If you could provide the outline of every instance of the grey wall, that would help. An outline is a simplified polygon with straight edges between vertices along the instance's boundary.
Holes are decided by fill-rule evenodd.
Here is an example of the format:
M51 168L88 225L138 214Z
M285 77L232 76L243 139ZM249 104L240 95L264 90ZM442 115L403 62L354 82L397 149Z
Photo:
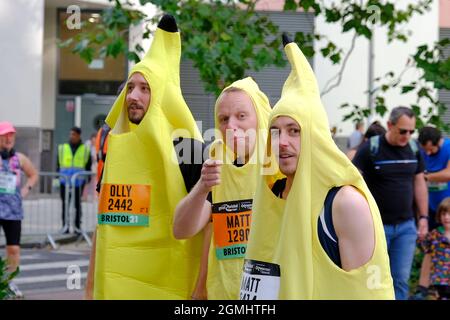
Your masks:
M24 127L16 127L17 132L16 137L15 150L22 153L28 157L31 161L37 170L40 170L41 163L40 144L40 134L41 130L40 128Z

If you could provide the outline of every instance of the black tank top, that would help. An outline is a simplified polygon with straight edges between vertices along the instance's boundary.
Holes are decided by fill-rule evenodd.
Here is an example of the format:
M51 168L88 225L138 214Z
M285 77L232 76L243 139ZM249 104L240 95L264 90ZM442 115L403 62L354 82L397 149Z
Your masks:
M325 199L323 209L319 217L318 226L318 234L319 240L324 250L330 259L339 267L341 267L341 263L340 256L338 239L333 225L332 218L332 204L335 197L337 193L341 187L335 187L330 189ZM276 196L281 198L286 185L286 178L276 181L272 188L272 191Z

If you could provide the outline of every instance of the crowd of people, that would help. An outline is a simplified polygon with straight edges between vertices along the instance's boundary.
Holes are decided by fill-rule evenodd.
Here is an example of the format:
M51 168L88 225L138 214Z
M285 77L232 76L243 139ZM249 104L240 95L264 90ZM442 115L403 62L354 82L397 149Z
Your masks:
M217 99L214 108L215 140L207 146L182 95L179 82L180 36L174 17L165 14L159 23L151 46L145 57L130 70L128 77L97 136L99 211L86 285L86 299L407 299L410 295L409 278L416 248L420 247L424 253L419 285L413 297L425 296L429 288L435 290L439 299L449 299L450 231L450 140L434 127L421 128L417 142L411 138L416 130L416 116L410 108L399 106L391 111L386 128L379 122L372 123L364 134L361 122L350 137L347 156L334 143L313 70L297 44L283 34L283 46L291 68L279 100L272 108L267 97L252 78L239 79L224 89ZM58 148L58 162L61 175L69 176L90 168L92 155L80 140L80 127L71 129L70 142ZM19 198L18 184L7 177L19 157L4 164L1 181L12 192L0 193L0 197ZM29 177L27 190L36 183L35 170L31 170L29 160L22 160L21 167ZM77 208L75 227L80 228L82 208ZM22 212L19 208L13 219L20 221ZM0 128L0 137L12 131ZM74 188L83 188L86 182L82 180ZM9 150L1 137L2 149ZM2 226L8 218L0 215ZM66 225L63 201L63 227Z

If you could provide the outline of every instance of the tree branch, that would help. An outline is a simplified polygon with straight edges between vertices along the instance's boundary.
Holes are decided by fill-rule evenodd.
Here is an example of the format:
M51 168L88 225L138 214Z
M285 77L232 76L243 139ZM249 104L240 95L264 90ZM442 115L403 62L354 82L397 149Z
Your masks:
M328 93L333 89L338 86L341 82L343 74L344 71L349 58L351 54L354 49L357 36L358 36L356 32L355 31L354 37L353 35L351 46L344 59L339 72L334 76L330 79L328 81L325 86L325 88L322 92L321 95L322 97ZM332 85L329 84L336 78L338 78L337 82L336 82Z
M396 79L393 79L386 85L390 87L394 87L400 84L400 83L403 77L406 72L407 71L412 68L412 65L410 65L410 58L408 58L408 60L404 68L400 73ZM376 87L375 87L371 93L372 94L376 93L379 90L383 87L383 84L380 85Z

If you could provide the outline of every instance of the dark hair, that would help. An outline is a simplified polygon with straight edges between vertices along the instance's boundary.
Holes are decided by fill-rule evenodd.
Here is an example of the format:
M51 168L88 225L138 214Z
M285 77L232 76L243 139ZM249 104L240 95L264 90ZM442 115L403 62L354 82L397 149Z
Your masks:
M394 108L391 112L389 117L389 121L394 125L398 122L399 118L404 115L408 116L409 118L413 118L416 116L415 115L412 109L407 107L401 106Z
M369 140L372 136L383 135L386 133L386 129L381 125L379 121L374 121L368 128L365 133L364 137Z
M427 126L420 129L419 134L418 140L421 145L425 145L429 141L431 141L433 146L437 146L442 136L441 132L439 129L429 126Z
M72 131L80 135L81 135L81 128L75 126L71 128L71 132Z

